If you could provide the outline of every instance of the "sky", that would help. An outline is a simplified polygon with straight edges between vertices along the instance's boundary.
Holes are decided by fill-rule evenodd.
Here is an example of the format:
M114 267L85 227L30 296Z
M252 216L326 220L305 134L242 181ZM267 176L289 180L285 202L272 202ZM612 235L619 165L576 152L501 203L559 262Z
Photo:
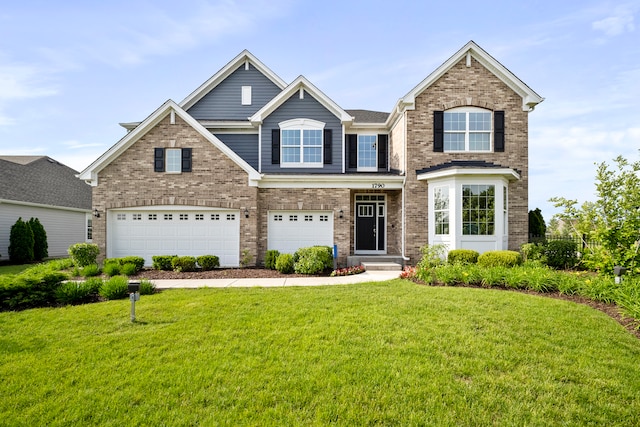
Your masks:
M583 201L594 200L596 164L622 156L633 162L640 159L640 112L635 111L640 95L640 0L484 1L433 2L429 1L186 0L37 1L4 2L0 10L0 155L46 155L81 172L127 132L118 123L143 120L168 99L179 102L246 48L287 83L302 75L343 108L391 111L397 101L471 39L545 99L529 116L529 209L540 208L546 221L557 211L548 199L557 196Z

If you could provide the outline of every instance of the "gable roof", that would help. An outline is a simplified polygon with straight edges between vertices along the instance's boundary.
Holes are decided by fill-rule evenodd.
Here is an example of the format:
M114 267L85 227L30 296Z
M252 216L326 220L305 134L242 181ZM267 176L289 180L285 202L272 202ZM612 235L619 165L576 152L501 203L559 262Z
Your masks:
M353 121L353 117L322 92L303 76L301 75L262 108L248 119L254 124L259 124L281 105L299 90L304 90L317 100L321 104L337 117L344 123L349 123Z
M47 156L0 156L0 200L30 203L41 205L70 208L90 211L91 207L91 198L92 192L91 187L76 177L77 171L66 166Z
M245 49L220 70L184 99L179 104L182 109L187 110L195 104L241 66L247 62L255 67L259 71L272 81L275 85L282 89L286 88L286 82L278 76L246 49Z
M168 100L134 129L126 134L124 137L102 155L77 176L81 179L90 182L93 186L97 185L98 177L98 173L127 150L131 146L171 113L172 111L198 132L213 145L221 151L249 175L249 185L256 185L254 181L259 180L261 176L257 171L205 128L195 119L177 104L173 100Z
M541 103L544 99L523 82L473 41L470 41L464 46L402 98L398 102L408 109L412 109L415 104L415 98L446 73L450 69L465 57L469 62L471 57L475 59L515 92L522 97L523 101L522 105L523 111L532 111L537 104Z

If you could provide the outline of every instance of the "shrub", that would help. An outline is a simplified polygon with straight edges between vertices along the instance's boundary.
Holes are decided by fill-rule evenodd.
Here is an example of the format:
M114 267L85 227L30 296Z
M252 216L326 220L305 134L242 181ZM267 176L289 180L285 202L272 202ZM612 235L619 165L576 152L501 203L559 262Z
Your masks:
M545 247L544 243L527 243L522 245L520 251L525 262L530 261L540 261L546 264L544 256L544 247Z
M154 293L155 291L155 284L154 284L150 281L146 279L144 279L140 281L140 289L139 293L142 295L150 295Z
M135 274L138 270L136 265L132 263L125 263L127 264L123 264L120 268L120 274L127 276L130 276Z
M33 248L34 252L34 260L41 261L48 257L48 250L47 235L45 230L38 218L31 218L28 223L29 226L33 234L34 240L34 244Z
M417 266L418 270L423 269L427 269L435 267L443 264L445 259L446 246L442 244L437 244L435 245L426 245L420 248L421 254L422 252L422 257Z
M43 267L37 269L27 270L18 275L12 275L0 276L0 303L3 310L12 310L47 306L53 304L56 300L56 290L67 277L64 273Z
M277 269L275 265L277 258L280 254L278 250L275 250L271 249L273 250L267 250L265 257L265 268L273 270Z
M73 245L68 248L68 252L72 259L75 265L79 267L83 267L92 264L96 264L96 260L99 253L99 249L97 244L83 243L78 243Z
M577 263L577 246L575 242L566 240L555 240L547 242L544 248L544 255L546 259L546 264L551 267L558 269L573 268Z
M82 268L79 272L80 275L86 278L88 277L92 277L96 276L100 274L100 269L98 265L96 264L91 264Z
M449 251L448 256L448 262L452 264L456 263L465 264L474 264L477 262L479 254L476 250L462 249L456 249Z
M79 282L70 281L61 284L56 290L56 299L59 303L71 305L85 303L93 299L96 293L94 286L90 283L84 282Z
M293 255L289 254L280 254L276 260L276 270L282 273L287 274L293 273L294 267Z
M303 274L317 274L327 269L331 269L333 260L332 249L327 246L312 246L312 247L299 248L294 256L294 260L297 259L294 263L294 269L296 273Z
M137 256L126 256L128 257L119 258L119 261L121 265L129 264L133 264L135 268L135 272L138 272L142 270L144 266L145 261L144 258Z
M196 270L196 258L192 256L182 256L178 257L174 257L172 260L172 267L174 271L179 272L191 272Z
M102 278L98 277L91 277L84 281L86 287L90 288L92 294L98 295L101 287L102 287L103 283L103 282Z
M153 266L152 264L153 269L167 271L173 270L172 261L178 255L158 255L156 256L152 256Z
M206 271L215 269L220 266L219 257L214 255L204 255L197 257L197 263L201 268L201 269Z
M246 268L251 263L253 259L253 255L251 253L248 249L243 249L242 251L242 255L240 261L240 265L242 268Z
M10 243L8 248L10 260L14 263L19 264L31 263L34 259L34 238L33 233L28 223L23 221L21 216L10 229Z
M495 251L489 251L482 254L478 257L478 265L485 267L496 267L500 266L507 267L511 267L522 264L522 257L519 252L504 250L497 250Z
M98 293L104 298L108 300L121 299L125 298L129 295L128 288L128 278L124 276L114 276L108 280L103 283Z
M110 260L105 260L105 262L103 268L103 273L108 276L111 277L119 275L121 271L121 267L119 263L115 262L107 262Z

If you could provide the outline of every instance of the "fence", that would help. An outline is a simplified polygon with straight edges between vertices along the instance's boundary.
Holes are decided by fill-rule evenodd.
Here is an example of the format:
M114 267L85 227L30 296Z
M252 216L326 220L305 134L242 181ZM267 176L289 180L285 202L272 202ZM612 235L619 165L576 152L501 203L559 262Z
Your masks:
M569 236L547 235L543 237L530 235L529 238L529 242L534 243L538 243L544 241L570 241L575 243L577 247L583 250L587 248L592 248L600 246L602 244L598 241L594 240L588 240L586 234L581 237L575 236Z

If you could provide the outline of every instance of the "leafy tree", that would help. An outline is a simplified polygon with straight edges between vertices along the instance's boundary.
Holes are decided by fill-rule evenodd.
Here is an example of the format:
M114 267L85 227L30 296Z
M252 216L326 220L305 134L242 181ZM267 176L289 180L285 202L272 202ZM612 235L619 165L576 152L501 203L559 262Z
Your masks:
M529 235L534 238L543 239L546 233L546 225L544 220L540 209L536 208L535 210L530 210L528 218L529 218Z
M577 235L601 242L601 247L586 255L585 264L589 267L610 272L614 265L622 265L638 273L640 264L640 160L632 163L619 155L614 161L613 168L604 162L597 166L596 179L596 194L597 198L595 202L586 202L579 206L577 201L558 197L549 200L556 206L565 209L558 217L571 227Z
M28 223L33 233L34 241L34 260L41 261L48 256L48 250L47 235L45 230L43 226L40 222L38 218L31 218Z
M18 264L31 263L34 258L34 238L33 233L28 223L23 221L21 216L11 228L10 233L9 257L12 262Z

